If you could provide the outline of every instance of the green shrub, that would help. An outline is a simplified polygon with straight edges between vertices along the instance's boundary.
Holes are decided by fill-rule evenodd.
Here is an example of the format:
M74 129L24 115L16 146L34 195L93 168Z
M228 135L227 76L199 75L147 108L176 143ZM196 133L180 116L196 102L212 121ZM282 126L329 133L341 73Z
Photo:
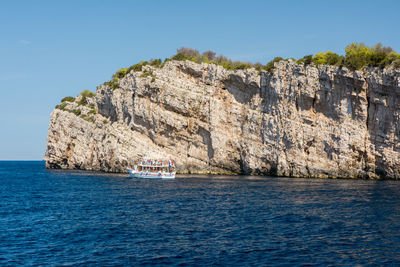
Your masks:
M132 71L132 70L136 72L142 71L142 67L149 64L148 63L147 61L143 61L137 64L135 64L129 67L128 72Z
M383 68L389 65L394 63L397 59L400 59L400 54L394 52L391 47L383 47L381 43L379 43L373 46L367 46L363 43L352 43L345 48L346 56L342 56L330 51L323 53L317 53L314 57L311 55L306 56L296 61L298 63L310 64L312 62L318 65L319 64L329 65L344 66L352 70L357 70L367 66L372 67L379 67ZM267 66L267 69L270 69L270 66Z
M105 82L104 84L108 86L113 90L117 89L118 87L119 89L119 85L118 81L116 81L112 80L112 81Z
M80 100L79 102L78 100L78 105L81 106L82 105L86 105L87 104L87 100L86 96L82 96Z
M107 124L108 122L107 118L106 120L105 118L103 121L103 124Z
M148 76L152 77L151 82L154 82L155 80L155 76L151 70L144 70L142 74L139 76L143 78L145 77L149 77Z
M139 71L141 71L143 66L147 65L148 63L147 61L143 61L141 62L133 65L128 68L122 68L118 70L117 71L112 77L112 80L108 81L103 84L108 86L113 90L119 88L119 80L125 77L128 73L132 71L132 70L136 72ZM153 64L156 64L161 63L161 60L156 60L156 63Z
M382 52L374 52L373 54L372 52L368 59L368 66L375 67L384 67L384 63L387 56L386 53Z
M214 61L216 62L216 64L220 65L225 62L230 62L232 61L223 55L218 55L220 56L216 57Z
M183 61L187 60L191 60L191 58L183 54L179 53L177 54L170 59L172 60Z
M352 70L356 70L368 65L368 60L372 53L372 50L363 43L359 44L355 43L353 43L349 45L345 48L346 54L344 64L347 67Z
M284 60L283 59L282 57L275 57L272 61L268 62L263 68L263 69L272 74L274 72L275 66L274 68L274 63Z
M93 116L89 116L85 114L81 114L83 115L80 115L80 119L81 118L85 120L93 123L95 122L95 118Z
M62 102L74 102L75 100L75 98L70 96L66 96L68 97L64 97L61 101Z
M183 47L179 49L178 49L176 55L172 57L172 60L177 60L181 61L188 60L196 62L197 61L201 58L201 56L198 50L190 48Z
M400 54L394 52L390 52L386 57L381 63L381 67L384 67L393 64L395 67L397 63L396 62L400 61Z
M112 75L113 80L118 80L126 76L126 75L129 71L129 69L127 68L122 68L118 70L117 71L113 76Z
M344 60L344 65L350 69L355 70L360 69L366 66L375 67L379 67L383 68L391 64L398 58L400 58L400 54L394 52L392 48L388 47L383 47L381 43L379 43L374 46L369 47L362 43L352 43L345 48L346 54Z
M77 116L79 116L81 114L81 110L79 109L75 109L71 111L71 112Z
M302 58L298 60L297 59L297 63L305 63L303 64L308 65L312 63L313 55L307 55Z
M88 90L83 90L81 93L82 96L87 97L94 97L96 94L95 93Z
M152 71L150 70L151 71L145 70L144 70L142 74L141 73L140 77L147 77L152 75Z
M62 102L62 103L58 105L55 107L56 109L65 110L65 108L67 104L66 102Z
M261 71L263 66L261 63L258 62L254 64L254 68L259 72L259 75Z
M92 109L87 113L90 114L96 115L97 113L95 109Z
M341 60L339 55L330 51L328 51L324 53L318 53L312 58L312 62L313 62L318 65L318 64L333 65L339 64Z
M149 64L152 66L159 68L163 66L163 64L161 60L162 59L151 59Z
M233 69L232 61L230 60L223 61L221 60L218 65L219 65L228 70L233 70L234 68Z
M397 68L400 68L400 58L393 61L393 66Z
M201 55L207 59L207 60L212 61L215 59L216 53L213 51L210 50L206 51Z
M234 70L239 70L248 69L254 66L252 65L254 64L242 62L236 61L232 63L232 66Z

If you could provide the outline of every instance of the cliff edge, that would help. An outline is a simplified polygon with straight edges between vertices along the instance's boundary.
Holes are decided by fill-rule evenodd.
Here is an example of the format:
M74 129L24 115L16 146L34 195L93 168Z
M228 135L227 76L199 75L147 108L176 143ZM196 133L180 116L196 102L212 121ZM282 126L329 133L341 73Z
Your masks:
M252 69L229 71L218 65L175 60L167 62L160 68L147 65L140 71L132 71L118 81L117 88L106 84L98 87L95 95L80 95L75 99L64 102L52 112L48 133L45 159L47 168L79 169L121 172L141 158L174 158L179 173L251 174L306 177L381 178L400 178L400 70L392 67L384 69L371 68L360 71L352 71L334 66L297 64L291 61L276 62L274 75Z

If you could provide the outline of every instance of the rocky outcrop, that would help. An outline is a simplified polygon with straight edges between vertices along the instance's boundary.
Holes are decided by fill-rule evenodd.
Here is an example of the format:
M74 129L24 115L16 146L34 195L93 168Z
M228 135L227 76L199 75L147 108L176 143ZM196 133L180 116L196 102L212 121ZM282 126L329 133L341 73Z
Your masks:
M321 66L297 64L290 61L276 62L274 75L252 69L231 71L212 64L175 61L169 61L161 68L145 66L141 72L131 72L119 81L119 88L114 90L106 85L98 86L96 96L86 101L96 110L89 121L87 115L90 111L83 108L80 116L70 112L77 108L79 99L68 103L64 109L55 109L51 115L45 159L48 168L99 170L116 172L123 171L141 158L174 158L180 173L210 173L215 174L238 173L303 177L390 178L400 178L400 71L393 68L353 71L333 66Z

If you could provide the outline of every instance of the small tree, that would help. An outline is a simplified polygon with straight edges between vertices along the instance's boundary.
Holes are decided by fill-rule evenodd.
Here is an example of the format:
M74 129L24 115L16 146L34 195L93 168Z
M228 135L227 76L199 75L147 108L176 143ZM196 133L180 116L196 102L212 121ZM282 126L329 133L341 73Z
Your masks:
M114 79L120 79L126 76L126 75L129 71L129 69L127 68L122 68L118 70L117 71L113 76Z
M349 68L349 69L356 70L368 65L368 60L371 55L372 55L373 51L367 46L363 43L358 44L356 43L352 43L345 48L346 54L344 62L345 66Z
M203 56L209 60L209 61L213 61L215 59L216 53L210 50L206 51L201 55Z
M147 61L143 61L141 62L133 65L128 68L128 72L132 71L132 70L136 72L141 71L142 71L142 67L148 64L148 62Z
M275 57L272 61L268 62L264 67L264 71L265 70L272 74L273 73L275 68L274 65L275 63L280 61L284 59L281 57Z
M195 58L199 56L200 55L198 50L190 48L184 47L179 48L181 49L177 49L177 54L181 54L187 57L191 58Z
M229 60L228 59L228 58L221 54L220 56L219 54L219 56L215 58L216 63L221 64L221 63L231 61Z
M159 67L158 68L162 66L162 62L161 59L151 59L150 61L150 65L155 67Z
M85 97L94 97L96 94L95 93L88 90L83 90L81 93L82 96Z
M378 43L374 46L374 50L377 52L382 52L386 54L388 54L392 52L394 52L394 50L390 47L389 46L385 47L381 44L383 43Z
M297 59L297 63L303 63L307 65L311 64L313 57L313 55L307 55L302 58L298 60Z
M336 65L340 60L340 56L333 52L329 51L328 51L324 53L318 53L312 58L312 62L316 63L317 64Z
M75 98L70 96L66 96L68 97L64 97L61 101L62 102L74 102L75 100Z

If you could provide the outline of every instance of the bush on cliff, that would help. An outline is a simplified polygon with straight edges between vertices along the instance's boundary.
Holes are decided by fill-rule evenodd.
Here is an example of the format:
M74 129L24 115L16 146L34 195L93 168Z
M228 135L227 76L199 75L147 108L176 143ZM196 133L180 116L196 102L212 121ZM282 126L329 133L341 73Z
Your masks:
M81 106L82 105L86 105L87 104L87 100L86 96L82 96L80 100L79 102L78 100L78 105Z
M232 70L247 69L255 66L254 64L247 62L233 61L222 55L216 57L216 53L210 50L207 51L202 54L200 54L198 50L190 48L183 47L177 50L177 54L170 59L166 59L165 64L166 61L173 60L184 61L189 60L198 63L212 63L223 67L228 70Z
M303 64L308 65L312 63L313 55L307 55L302 58L298 60L297 61L298 64L305 63Z
M129 69L127 68L122 68L118 70L117 71L112 77L114 79L119 79L125 77L126 75L129 71Z
M135 64L129 67L127 73L128 73L133 70L133 71L138 72L138 71L142 71L142 67L148 65L148 62L147 61L143 61L137 64ZM122 76L121 78L123 78Z
M77 116L79 116L81 114L81 110L80 109L77 109L70 111Z
M88 98L93 97L96 95L95 93L88 90L83 90L80 94L85 97L90 97Z
M142 74L141 73L140 77L148 77L148 76L152 77L151 83L152 82L156 81L155 80L155 76L151 70L144 70Z
M210 61L214 61L216 54L214 51L208 50L209 51L205 51L202 55L204 57L208 60Z
M397 59L393 61L393 65L397 68L400 68L400 58Z
M281 57L275 57L272 61L268 62L263 68L265 70L270 73L273 73L274 71L274 63L278 62L284 59Z
M64 97L61 101L62 102L74 102L75 100L75 98L70 96L66 96L68 97Z
M93 123L95 122L95 118L92 116L87 115L83 114L81 114L80 117L85 120Z
M363 43L352 43L346 47L345 52L346 52L345 56L342 56L330 51L318 53L314 55L307 55L296 61L299 63L303 63L307 65L313 63L319 65L329 65L344 66L352 70L356 70L365 67L378 67L383 68L390 65L394 65L396 67L400 67L400 54L393 51L392 47L385 47L380 43L373 46L367 46ZM260 71L264 70L272 74L274 70L274 64L282 60L288 60L281 57L276 57L265 65L236 61L235 62L222 55L216 56L216 53L210 50L200 54L198 50L185 47L183 47L177 50L177 54L172 57L171 60L189 60L199 63L203 62L208 63L212 63L220 65L226 69L230 70L245 69L253 67Z
M271 62L264 66L260 63L253 64L249 62L233 61L229 59L222 54L217 56L215 52L210 50L203 52L201 55L198 50L186 47L182 47L177 49L177 53L170 58L166 58L163 63L160 59L152 59L148 62L149 61L143 61L137 64L132 65L128 68L121 68L112 76L112 80L104 83L106 85L113 89L119 88L119 79L120 79L126 76L126 74L132 71L138 72L143 70L143 66L149 65L157 68L163 67L165 63L172 60L183 61L187 60L198 63L210 63L214 64L219 65L228 70L240 70L252 68L255 68L260 71L263 69L272 72L273 70L273 63L278 62L276 57L271 64ZM142 77L145 77L149 75L148 73L144 73ZM152 82L156 78L152 76L153 77ZM283 60L282 58L279 59Z
M67 104L66 102L62 102L62 103L58 105L57 104L55 108L57 109L64 110L66 109L64 108L68 105Z
M345 56L342 56L330 51L322 53L318 53L313 56L311 55L306 56L296 62L301 63L310 64L311 62L317 64L329 65L344 66L352 70L357 70L361 69L365 67L376 67L383 68L392 65L396 67L400 66L400 54L393 51L392 47L385 47L380 43L372 46L368 46L363 43L352 43L345 48Z
M79 102L78 100L78 105L86 105L87 103L87 98L90 98L95 96L95 93L92 92L88 90L83 90L85 91L82 91L80 95L81 95L81 98Z
M161 60L162 59L151 59L149 65L152 66L159 68L163 66L163 64Z
M120 79L126 76L126 74L130 72L131 69L129 68L122 68L118 70L117 70L115 74L112 75L112 79L111 80L104 83L104 85L110 86L109 87L113 90L119 88L119 79Z
M177 54L172 57L171 59L174 60L183 61L188 60L196 62L200 60L198 59L201 59L201 56L198 50L190 48L183 47L177 50ZM201 61L197 63L201 63Z
M112 80L112 81L105 82L104 84L108 86L113 90L117 89L119 86L118 80L114 81L116 80Z
M112 80L109 81L104 83L104 84L108 86L113 90L119 88L119 80L125 77L130 71L139 72L143 70L143 66L149 65L155 67L159 68L162 67L165 62L163 63L161 59L152 59L148 62L149 61L143 61L139 63L133 65L128 68L122 68L118 70L117 71L113 76L112 74ZM153 74L152 78L153 77L152 81L156 80ZM168 59L165 60L168 61Z
M348 67L349 69L354 70L360 69L367 66L372 67L378 67L383 68L394 63L398 59L400 59L400 54L394 52L391 47L385 47L380 43L370 47L365 45L364 43L352 43L345 48L346 54L344 58L344 66Z
M327 65L337 65L341 63L342 62L342 58L337 54L330 51L328 51L324 53L318 53L312 58L312 62L318 65L320 64Z

